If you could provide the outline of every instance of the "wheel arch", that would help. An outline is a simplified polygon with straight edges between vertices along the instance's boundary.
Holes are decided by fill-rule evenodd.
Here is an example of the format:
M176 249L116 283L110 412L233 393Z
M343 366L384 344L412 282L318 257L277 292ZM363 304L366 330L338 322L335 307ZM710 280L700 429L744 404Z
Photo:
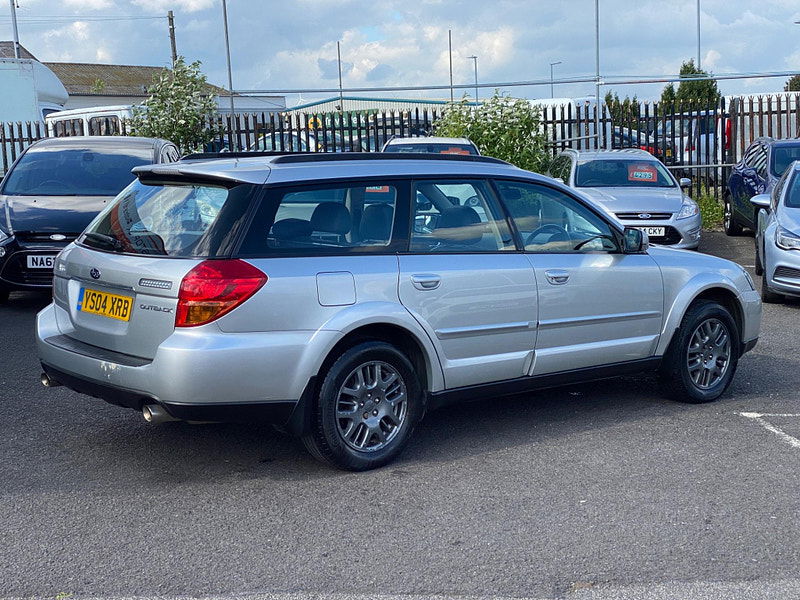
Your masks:
M730 312L738 329L740 338L744 335L745 319L744 309L738 293L732 285L725 284L718 282L707 284L700 288L677 299L667 317L661 339L658 345L656 354L661 355L665 354L688 310L697 302L703 300L711 300L719 303Z

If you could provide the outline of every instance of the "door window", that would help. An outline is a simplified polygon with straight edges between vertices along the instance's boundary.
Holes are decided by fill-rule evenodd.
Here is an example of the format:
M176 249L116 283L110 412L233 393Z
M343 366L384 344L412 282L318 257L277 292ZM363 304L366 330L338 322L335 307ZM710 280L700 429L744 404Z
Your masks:
M510 251L516 249L507 223L490 191L488 184L483 181L448 180L444 181L420 181L415 184L412 197L416 198L413 214L413 227L411 237L411 252L458 252L465 253Z
M758 176L762 179L766 177L767 157L767 151L765 147L759 144L757 152L753 160L752 166L755 170Z
M497 185L501 196L522 238L526 251L538 253L568 253L619 252L618 241L611 226L588 208L572 197L560 191L541 185L522 182L498 181Z

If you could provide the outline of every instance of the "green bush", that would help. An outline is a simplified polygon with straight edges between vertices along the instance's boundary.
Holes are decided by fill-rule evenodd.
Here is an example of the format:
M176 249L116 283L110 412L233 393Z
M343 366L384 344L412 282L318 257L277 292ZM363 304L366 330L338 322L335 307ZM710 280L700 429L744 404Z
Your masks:
M476 107L467 103L466 99L449 105L436 126L436 135L448 137L466 137L476 145L482 154L504 160L524 169L540 173L547 173L553 160L551 153L547 149L545 136L541 121L540 111L527 100L509 97L496 91L493 96Z
M701 188L692 196L699 206L702 218L702 224L704 229L712 230L722 228L724 213L724 208L721 200L716 197L713 189L707 188Z

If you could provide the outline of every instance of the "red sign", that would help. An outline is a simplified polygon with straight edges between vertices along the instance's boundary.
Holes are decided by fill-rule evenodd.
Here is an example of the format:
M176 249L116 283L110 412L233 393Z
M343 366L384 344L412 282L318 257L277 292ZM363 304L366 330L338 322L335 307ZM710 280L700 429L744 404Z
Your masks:
M658 178L658 170L654 166L646 164L633 164L628 166L628 181L655 182Z
M450 147L440 151L441 154L449 154L466 155L470 155L469 151L461 148L455 147Z

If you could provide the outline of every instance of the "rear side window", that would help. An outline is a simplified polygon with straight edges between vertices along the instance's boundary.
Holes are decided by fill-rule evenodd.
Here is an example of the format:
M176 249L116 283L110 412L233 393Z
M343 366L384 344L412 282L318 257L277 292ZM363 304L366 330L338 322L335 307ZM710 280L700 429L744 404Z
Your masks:
M800 160L800 144L796 146L786 146L782 145L778 146L773 146L772 151L772 160L771 171L774 176L780 177L795 160Z
M395 251L402 238L395 230L395 215L407 194L407 184L402 182L388 182L376 181L283 187L270 189L262 201L238 254L242 256L260 256L285 253L312 255Z
M106 150L93 150L82 148L45 147L38 149L31 149L23 156L6 178L2 192L7 195L44 196L115 196L136 178L131 172L134 167L152 163L152 150L148 148L110 148Z
M234 242L241 231L253 191L253 186L244 184L229 188L200 184L148 185L138 181L130 186L91 223L80 239L80 243L103 251L159 256L204 258L226 256L230 254Z

